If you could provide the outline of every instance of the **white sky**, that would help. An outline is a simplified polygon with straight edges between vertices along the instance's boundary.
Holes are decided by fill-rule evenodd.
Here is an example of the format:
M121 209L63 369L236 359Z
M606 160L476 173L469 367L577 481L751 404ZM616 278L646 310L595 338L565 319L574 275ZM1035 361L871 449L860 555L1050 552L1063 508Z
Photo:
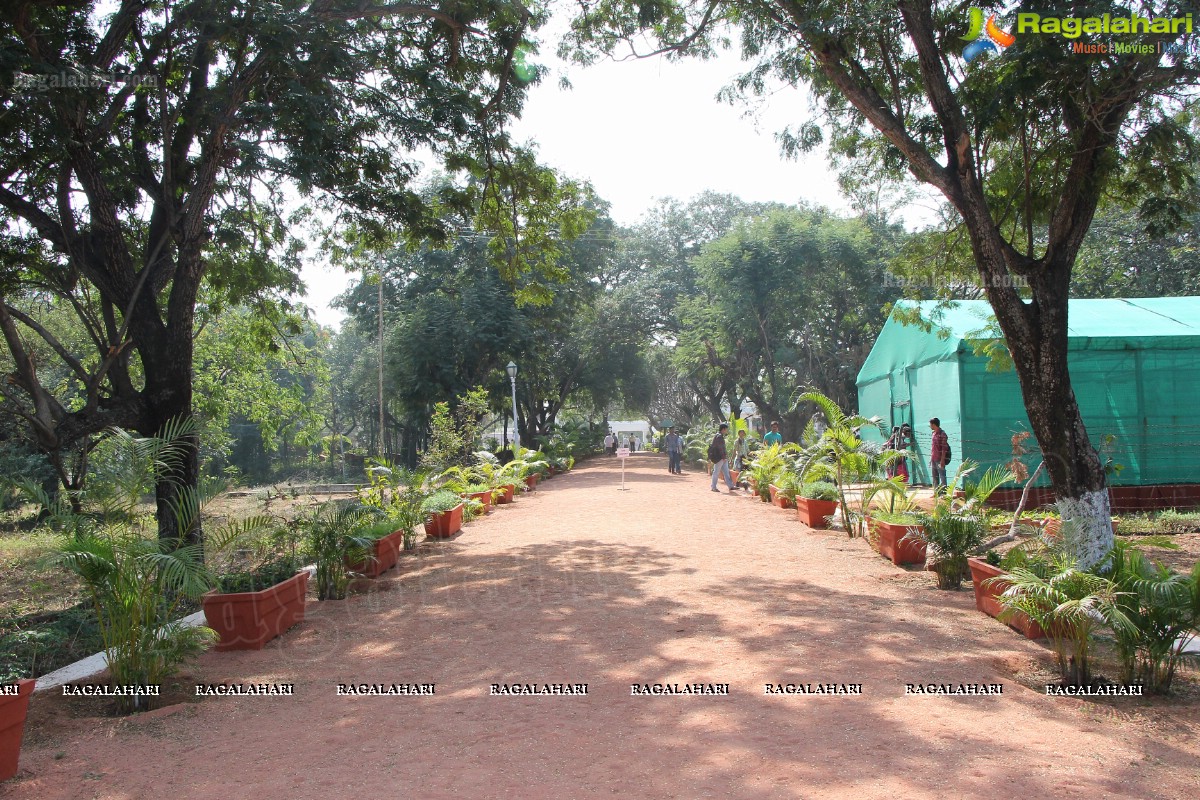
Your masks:
M530 91L523 116L510 127L516 141L535 141L541 162L577 179L590 181L600 196L612 204L611 213L617 224L632 225L662 196L686 200L706 190L733 194L749 201L808 202L847 211L848 207L822 153L811 153L794 162L782 158L774 134L809 117L809 103L803 91L788 88L773 95L747 116L745 107L717 102L716 93L744 69L733 52L706 62L690 59L671 63L660 57L619 62L607 61L586 67L564 64L552 56L557 43L545 36L541 53L530 60L550 67L552 73ZM327 305L351 280L341 271L309 265L301 274L309 290L305 301L315 309L319 323L339 325L342 314ZM558 86L561 74L566 74L573 87L565 90ZM916 212L916 217L929 217L928 209Z

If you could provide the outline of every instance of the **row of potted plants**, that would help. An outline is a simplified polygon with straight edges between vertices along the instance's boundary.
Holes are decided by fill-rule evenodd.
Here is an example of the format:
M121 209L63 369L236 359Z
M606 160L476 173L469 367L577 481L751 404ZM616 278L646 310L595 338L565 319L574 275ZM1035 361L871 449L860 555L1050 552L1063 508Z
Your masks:
M369 470L370 485L360 492L356 502L327 503L303 526L305 547L283 559L276 557L255 571L225 574L218 589L204 595L203 604L207 624L220 635L217 650L258 649L303 619L309 572L299 567L312 559L318 600L343 599L354 578L375 579L398 564L402 552L416 550L416 526L421 525L429 539L449 539L459 532L466 520L491 512L492 505L513 502L517 485L530 492L550 464L527 450L503 466L492 453L478 452L471 467L453 466L435 475L426 471L406 470L378 465Z
M1025 516L1023 543L1002 556L990 551L987 558L971 557L989 546L989 538L1008 528L1012 517L986 504L992 492L1017 478L1006 469L991 468L972 481L978 466L965 460L944 492L935 496L931 507L919 508L903 479L876 477L905 454L864 442L857 432L878 422L842 413L828 398L809 392L797 400L817 404L830 424L819 436L807 430L799 445L760 449L741 474L757 496L785 508L794 503L803 522L815 527L838 515L849 536L864 535L894 564L923 564L936 573L939 589L960 589L963 578L970 574L977 608L1032 638L1049 638L1065 686L1087 686L1094 680L1088 655L1098 632L1112 638L1121 661L1121 683L1139 683L1150 693L1167 691L1178 669L1189 662L1200 666L1200 653L1189 651L1188 644L1200 635L1200 564L1185 576L1149 561L1133 547L1121 542L1097 565L1082 570L1068 543L1080 539L1069 528L1078 523L1055 512ZM818 494L829 504L816 510L808 508ZM846 488L852 483L858 487L852 498Z
M284 526L264 515L207 528L203 546L161 539L146 528L148 517L135 512L141 497L163 474L171 474L188 454L186 440L196 432L193 422L168 426L159 437L142 438L114 429L108 445L121 450L114 462L129 470L128 479L114 480L121 496L105 495L105 513L80 513L66 501L39 496L29 498L47 509L46 524L64 536L56 559L79 578L97 613L112 685L154 685L212 644L217 650L258 649L303 619L309 582L315 582L318 600L345 598L351 580L378 576L398 563L402 551L415 549L418 525L431 538L444 538L460 531L464 520L486 512L493 503L512 502L516 489L531 490L552 465L535 451L523 451L504 466L490 453L477 454L471 468L432 475L377 466L370 471L371 483L353 500L324 503L307 517ZM0 686L0 781L15 774L33 680L21 680L12 688ZM260 551L251 568L216 574L204 556L227 552L253 535ZM179 530L191 530L203 506L202 499L185 492L179 505ZM207 625L193 628L178 624L181 602L200 601ZM150 697L134 696L118 700L118 713L147 710ZM573 466L573 459L557 459L557 467L564 471Z

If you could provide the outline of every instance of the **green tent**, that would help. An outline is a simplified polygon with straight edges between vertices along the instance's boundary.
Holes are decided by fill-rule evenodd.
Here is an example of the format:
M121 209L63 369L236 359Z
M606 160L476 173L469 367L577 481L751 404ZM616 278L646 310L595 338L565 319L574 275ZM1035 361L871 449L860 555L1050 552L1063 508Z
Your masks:
M1069 302L1069 367L1074 388L1091 440L1114 470L1110 475L1111 485L1200 484L1200 423L1196 420L1200 386L1200 297L1126 299L1078 299ZM964 456L987 466L1010 460L1012 434L1030 430L1015 371L988 371L989 358L976 354L972 343L995 335L991 307L986 301L900 302L883 328L857 378L860 413L880 417L889 427L907 422L914 426L916 463L910 465L914 482L929 483L930 417L939 417L954 454L948 471L952 474ZM915 309L929 326L900 322L896 313ZM1036 451L1036 441L1030 437L1025 446Z

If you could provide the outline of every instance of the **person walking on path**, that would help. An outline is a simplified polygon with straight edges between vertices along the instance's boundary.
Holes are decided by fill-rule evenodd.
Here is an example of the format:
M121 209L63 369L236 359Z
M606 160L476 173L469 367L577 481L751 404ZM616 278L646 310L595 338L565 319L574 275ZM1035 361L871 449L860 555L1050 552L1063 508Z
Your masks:
M940 419L936 417L929 420L930 427L932 431L931 463L932 481L935 494L940 493L947 485L946 468L950 460L950 449L947 435L940 426Z
M722 477L729 489L730 493L738 491L738 487L733 483L728 466L725 436L729 428L728 424L721 423L717 432L708 449L708 458L713 464L711 487L711 491L718 492L717 483L718 477Z
M669 472L673 474L682 474L681 464L683 451L683 438L676 431L674 427L670 427L664 441L665 450L668 456L668 464Z
M604 439L604 445L606 454L613 454L615 450L616 439L610 431Z
M763 436L765 446L769 446L773 445L782 446L783 442L783 437L779 430L780 423L777 421L772 421L770 425L771 430Z
M739 429L737 438L735 442L735 449L733 465L733 469L739 471L743 469L745 464L749 459L749 441L747 437L747 433L745 429Z

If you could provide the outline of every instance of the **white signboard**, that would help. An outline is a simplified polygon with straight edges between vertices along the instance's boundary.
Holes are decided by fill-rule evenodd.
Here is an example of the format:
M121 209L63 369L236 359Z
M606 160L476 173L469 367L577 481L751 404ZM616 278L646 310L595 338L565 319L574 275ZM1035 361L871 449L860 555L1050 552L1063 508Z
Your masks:
M622 447L617 449L616 454L619 459L625 459L629 457L631 452L628 447Z

